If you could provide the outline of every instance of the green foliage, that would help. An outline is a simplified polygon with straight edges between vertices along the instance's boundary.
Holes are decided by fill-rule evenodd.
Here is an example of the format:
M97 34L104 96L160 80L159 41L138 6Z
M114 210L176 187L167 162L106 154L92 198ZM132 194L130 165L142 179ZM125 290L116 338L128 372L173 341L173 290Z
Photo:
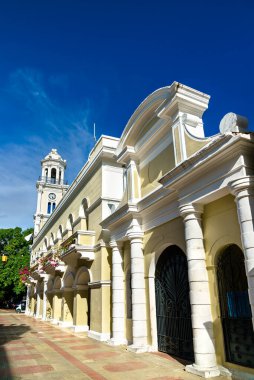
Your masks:
M20 277L19 273L20 269L26 266L29 267L30 259L30 253L29 246L31 245L31 241L28 241L24 238L33 232L33 229L28 229L23 232L21 228L17 227L13 229L0 229L0 255L5 254L9 257L6 263L0 262L0 300L8 300L20 298L25 294L25 285L20 281Z

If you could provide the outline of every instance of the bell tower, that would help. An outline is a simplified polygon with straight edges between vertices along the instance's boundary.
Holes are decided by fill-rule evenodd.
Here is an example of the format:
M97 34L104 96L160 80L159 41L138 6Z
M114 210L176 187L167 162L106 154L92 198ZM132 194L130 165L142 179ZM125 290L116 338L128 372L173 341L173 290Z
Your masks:
M34 216L34 236L36 236L40 230L52 213L59 203L63 196L66 192L68 188L67 182L64 181L64 177L66 166L66 160L63 160L61 156L58 153L56 149L52 149L50 153L41 161L42 170L41 175L38 180L36 184L37 192L37 205L36 212Z

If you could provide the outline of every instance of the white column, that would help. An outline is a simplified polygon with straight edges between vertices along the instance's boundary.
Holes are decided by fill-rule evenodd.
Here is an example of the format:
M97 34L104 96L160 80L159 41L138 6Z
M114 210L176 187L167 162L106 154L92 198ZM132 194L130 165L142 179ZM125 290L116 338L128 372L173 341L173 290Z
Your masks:
M28 315L29 315L30 311L29 305L30 301L31 287L31 286L29 283L27 286L26 302L26 307L25 314Z
M47 289L48 275L45 275L44 279L43 277L43 307L42 316L42 320L47 320Z
M38 233L40 229L40 225L41 203L42 195L43 191L41 185L38 190L37 200L37 204L35 216L34 227L34 235L36 236Z
M56 184L59 184L59 167L56 167Z
M41 201L43 190L41 187L38 189L37 203L36 214L39 214L41 211Z
M115 345L126 344L127 342L124 335L125 325L124 327L125 319L125 309L124 284L124 276L123 265L122 248L121 244L111 240L110 245L112 248L112 337L108 343Z
M40 312L40 298L39 289L37 289L36 298L37 296L36 309L36 313L35 317L38 318L39 318L41 317Z
M180 212L184 220L185 230L186 249L188 264L188 273L190 289L190 297L193 338L195 362L194 364L186 366L186 371L208 378L220 375L220 371L217 366L215 351L213 328L213 322L211 312L211 304L207 271L206 267L205 254L203 239L203 233L201 225L201 208L190 204L180 206Z
M146 305L145 283L144 280L144 266L143 247L143 243L142 234L130 233L128 236L130 240L131 248L131 277L132 299L132 320L133 344L127 348L128 350L136 352L144 352L148 350L147 341L147 328Z
M235 196L237 206L238 220L240 225L242 245L244 251L245 261L246 274L248 283L249 293L249 297L252 313L252 321L254 327L254 176L248 176L234 181L229 184L232 192Z

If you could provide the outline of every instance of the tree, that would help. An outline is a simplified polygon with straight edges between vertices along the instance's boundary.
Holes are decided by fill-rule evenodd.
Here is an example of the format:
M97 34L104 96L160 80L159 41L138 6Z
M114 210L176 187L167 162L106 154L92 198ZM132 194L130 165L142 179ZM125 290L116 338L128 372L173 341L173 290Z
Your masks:
M5 254L9 257L6 263L0 262L0 301L9 301L13 300L14 302L19 299L20 300L25 294L26 289L24 284L20 280L20 276L19 271L25 266L29 267L30 259L30 251L29 246L32 242L27 238L33 232L32 228L22 231L22 228L17 227L13 229L0 229L0 255Z

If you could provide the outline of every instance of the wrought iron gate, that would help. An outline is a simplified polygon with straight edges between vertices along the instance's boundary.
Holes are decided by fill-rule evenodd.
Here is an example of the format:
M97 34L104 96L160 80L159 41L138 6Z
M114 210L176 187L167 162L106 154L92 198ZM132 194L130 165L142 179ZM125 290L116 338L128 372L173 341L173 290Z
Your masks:
M217 273L219 293L222 324L224 337L224 341L227 361L249 367L254 368L254 335L252 323L252 316L249 301L247 281L244 264L244 257L242 251L235 245L231 245L220 255L218 262Z
M190 302L189 299L189 289L187 263L186 257L179 247L175 246L170 246L161 255L156 266L155 281L156 303L158 346L159 351L165 352L183 359L194 360Z

